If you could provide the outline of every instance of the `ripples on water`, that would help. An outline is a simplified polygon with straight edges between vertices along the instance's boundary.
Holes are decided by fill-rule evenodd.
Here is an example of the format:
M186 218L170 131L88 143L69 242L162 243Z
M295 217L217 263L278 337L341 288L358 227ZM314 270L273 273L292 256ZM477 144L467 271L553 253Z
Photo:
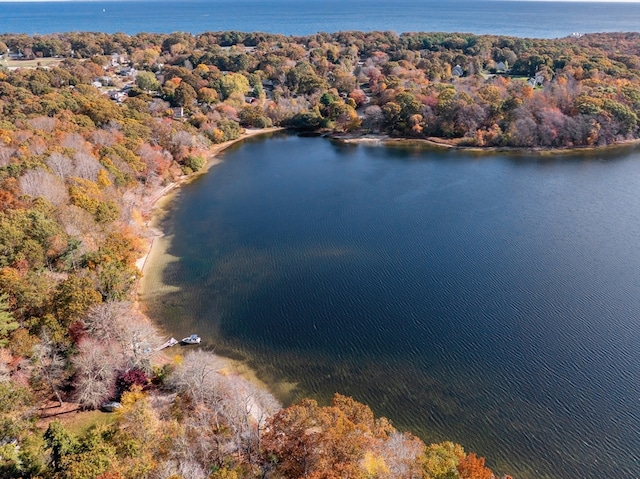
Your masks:
M224 163L181 191L162 227L172 238L168 253L178 259L165 266L158 260L147 273L148 291L156 290L161 282L181 290L146 296L147 304L175 335L198 331L218 352L247 357L263 376L297 383L292 400L308 394L326 400L336 391L354 396L428 441L454 440L488 458L491 468L523 478L559 477L564 478L639 477L639 431L640 257L636 252L640 239L640 155L630 150L611 159L612 153L586 153L549 159L426 150L341 145L322 139L279 135L267 141L253 140L227 153Z
M129 34L144 32L169 32L181 31L195 33L232 30L250 32L256 31L294 35L309 35L319 32L356 31L394 31L398 33L416 31L465 32L543 38L565 37L575 32L637 31L640 18L640 6L636 3L519 1L417 0L325 0L321 2L290 0L182 0L178 3L167 0L121 0L113 1L33 2L0 2L0 32L38 34L78 31L123 32Z

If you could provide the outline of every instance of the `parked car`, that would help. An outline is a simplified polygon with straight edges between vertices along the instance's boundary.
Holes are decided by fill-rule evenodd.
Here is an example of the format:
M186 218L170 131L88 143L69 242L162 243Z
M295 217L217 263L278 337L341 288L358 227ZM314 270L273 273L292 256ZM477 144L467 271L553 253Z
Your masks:
M120 402L114 401L110 401L102 404L101 409L102 410L106 412L113 412L120 408L122 406Z

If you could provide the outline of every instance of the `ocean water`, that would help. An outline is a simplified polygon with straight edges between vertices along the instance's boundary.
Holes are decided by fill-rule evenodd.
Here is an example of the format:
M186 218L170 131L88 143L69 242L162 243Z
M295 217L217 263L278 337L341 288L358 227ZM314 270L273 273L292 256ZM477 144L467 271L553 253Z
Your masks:
M306 0L182 0L96 1L42 2L0 2L0 32L36 34L73 31L123 32L129 34L141 32L168 32L181 31L195 33L226 30L257 31L290 35L306 35L315 33L353 30L366 31L438 31L509 35L521 37L553 38L566 36L576 32L638 31L640 23L640 3L582 2L558 2L470 0L326 0L321 2Z
M146 269L142 301L176 338L195 332L216 352L245 359L277 389L281 383L294 386L288 397L293 400L308 394L326 402L336 391L351 395L427 441L455 440L486 458L493 469L523 479L640 478L640 255L636 254L640 240L640 150L626 150L539 157L345 145L322 139L279 134L265 140L253 139L224 153L224 163L180 190L161 226L166 235L166 252Z

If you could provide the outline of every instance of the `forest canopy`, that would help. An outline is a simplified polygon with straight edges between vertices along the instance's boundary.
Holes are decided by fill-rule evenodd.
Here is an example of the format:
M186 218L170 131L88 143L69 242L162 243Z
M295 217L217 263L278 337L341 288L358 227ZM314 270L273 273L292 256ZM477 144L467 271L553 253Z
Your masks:
M115 91L125 78L131 80L126 96L140 107L155 100L155 111L164 103L185 109L189 122L213 142L232 136L228 120L250 127L277 125L300 129L323 129L336 132L376 133L415 138L439 137L454 145L561 148L612 144L637 138L640 97L638 45L640 41L638 33L591 34L550 40L449 33L341 32L300 37L258 33L227 32L115 35L79 32L45 36L0 35L0 52L14 59L59 60L54 68L43 67L8 82L0 90L16 98L18 105L5 105L3 111L52 117L64 109L84 115L100 128L113 112L113 108L81 110L82 105L70 105L59 98L70 86L97 85ZM34 110L25 104L27 94L51 98ZM105 78L105 71L114 72L116 79Z

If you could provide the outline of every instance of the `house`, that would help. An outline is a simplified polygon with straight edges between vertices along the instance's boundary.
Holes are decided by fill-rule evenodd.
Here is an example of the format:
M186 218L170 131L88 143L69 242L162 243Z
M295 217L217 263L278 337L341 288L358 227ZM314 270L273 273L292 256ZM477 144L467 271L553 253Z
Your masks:
M501 61L497 63L496 64L495 69L496 67L496 71L506 71L508 68L506 63Z
M542 85L544 81L544 77L541 73L537 73L534 77L528 79L527 82L532 88L534 88L538 85Z
M451 73L453 77L460 77L464 75L464 71L460 65L455 65L457 66L453 67Z
M177 107L172 108L173 111L173 115L174 119L183 119L184 117L184 108L181 106Z
M137 72L133 67L124 67L120 69L119 74L121 76L134 76L138 73Z
M114 91L110 93L110 98L115 101L119 103L121 103L126 99L128 95L125 93L121 91Z

